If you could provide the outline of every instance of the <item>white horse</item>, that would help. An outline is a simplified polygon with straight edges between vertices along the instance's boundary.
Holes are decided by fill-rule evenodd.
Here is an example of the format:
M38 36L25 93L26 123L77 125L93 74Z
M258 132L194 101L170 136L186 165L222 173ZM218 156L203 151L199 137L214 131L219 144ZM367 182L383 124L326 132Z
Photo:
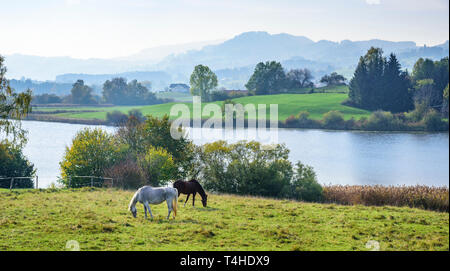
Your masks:
M173 209L174 213L172 218L175 218L177 211L178 192L176 188L168 187L164 187L154 188L149 186L145 186L138 189L131 200L129 204L129 212L130 210L135 218L137 213L136 207L136 203L139 202L144 205L144 212L146 220L147 218L147 210L148 210L152 219L153 217L149 204L153 204L154 205L159 204L166 200L168 208L168 214L167 218L168 220Z

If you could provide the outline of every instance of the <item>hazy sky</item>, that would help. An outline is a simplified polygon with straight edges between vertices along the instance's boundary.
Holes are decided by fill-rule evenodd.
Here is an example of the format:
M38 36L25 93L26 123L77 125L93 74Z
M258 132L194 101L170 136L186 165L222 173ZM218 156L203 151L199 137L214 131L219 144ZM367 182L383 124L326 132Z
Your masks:
M436 45L449 39L449 0L290 0L155 0L0 0L0 55L17 53L47 56L68 56L85 58L92 57L103 58L129 55L146 48L163 45L223 39L230 38L245 31L267 31L272 34L281 32L308 37L316 41L323 39L338 41L346 39L355 40L364 40L376 38L397 41L411 40L419 44Z

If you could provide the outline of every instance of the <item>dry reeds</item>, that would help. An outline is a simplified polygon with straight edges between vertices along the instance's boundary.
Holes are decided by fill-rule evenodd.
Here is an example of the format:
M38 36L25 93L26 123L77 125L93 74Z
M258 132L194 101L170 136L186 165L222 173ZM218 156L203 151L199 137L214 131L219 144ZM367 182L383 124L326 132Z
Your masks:
M325 202L348 205L359 204L363 205L382 206L388 205L395 206L408 206L414 208L419 208L429 210L445 212L449 212L449 187L435 187L416 185L418 186L385 186L377 185L373 186L365 185L334 185L330 186L324 186L323 193Z

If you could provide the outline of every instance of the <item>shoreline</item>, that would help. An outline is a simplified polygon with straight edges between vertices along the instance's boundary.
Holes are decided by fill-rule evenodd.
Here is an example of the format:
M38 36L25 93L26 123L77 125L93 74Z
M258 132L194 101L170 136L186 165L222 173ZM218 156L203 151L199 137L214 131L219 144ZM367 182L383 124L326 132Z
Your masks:
M395 132L399 133L404 132L412 133L410 132L425 133L449 133L449 130L435 131L428 131L419 127L415 127L407 129L393 129L375 130L343 128L329 128L319 127L315 125L298 125L296 126L288 125L282 121L278 121L278 127L275 128L291 130L299 129L332 131L373 132ZM83 119L69 118L55 117L50 114L44 114L40 113L36 114L32 113L27 116L22 120L31 121L54 122L60 123L73 124L98 125L113 127L117 127L117 125L114 125L105 120L97 119ZM201 121L201 126L194 126L195 124L193 119L188 120L191 128L200 128L208 121L213 121L210 119L204 119L204 117ZM248 124L248 120L245 119L244 126L238 128L249 128ZM270 128L270 120L267 120L265 127ZM225 128L225 123L223 120L221 128ZM236 124L237 123L233 122L233 128L236 129ZM258 128L258 121L255 121L256 125L256 128ZM207 127L210 128L217 128L215 127Z

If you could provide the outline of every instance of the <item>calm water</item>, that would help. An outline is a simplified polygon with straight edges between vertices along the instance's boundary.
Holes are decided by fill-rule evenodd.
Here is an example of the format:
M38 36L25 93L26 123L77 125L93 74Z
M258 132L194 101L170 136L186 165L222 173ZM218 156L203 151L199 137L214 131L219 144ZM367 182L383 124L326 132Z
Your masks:
M439 186L449 186L449 133L400 133L356 132L313 130L293 130L279 129L278 134L278 143L285 143L291 151L290 158L293 162L299 160L306 164L313 166L321 183L328 184L359 184L408 185L423 184ZM62 159L65 147L69 145L77 131L88 126L84 125L29 121L24 121L23 125L29 132L29 141L24 151L25 155L35 164L39 178L39 186L44 187L55 181L59 175L59 163ZM200 140L194 139L196 145L222 138L222 131L208 131L209 139ZM110 132L115 132L113 127L101 127ZM229 141L236 142L239 136ZM233 137L228 133L228 138Z

